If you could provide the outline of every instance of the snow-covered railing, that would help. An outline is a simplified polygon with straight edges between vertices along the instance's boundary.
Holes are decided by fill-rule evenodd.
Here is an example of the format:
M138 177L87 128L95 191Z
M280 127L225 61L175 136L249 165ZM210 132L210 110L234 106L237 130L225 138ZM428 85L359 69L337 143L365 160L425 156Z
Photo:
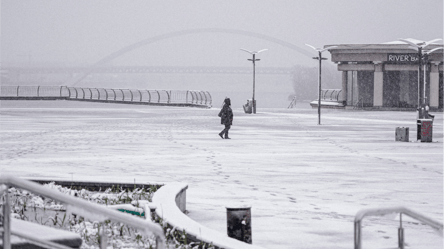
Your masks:
M321 92L321 100L324 101L329 101L342 102L342 94L341 96L342 89L322 89Z
M90 101L111 102L142 104L147 103L151 104L176 105L184 104L185 105L204 106L211 107L212 103L212 98L209 92L205 91L179 90L151 90L129 89L116 89L94 88L78 87L56 86L0 86L0 97L15 98L52 98L78 100Z
M156 249L165 249L165 237L161 226L151 221L142 219L110 209L106 207L67 195L61 193L55 190L45 187L33 182L8 175L0 174L0 196L4 193L5 202L3 206L3 222L2 226L3 248L7 249L11 249L11 242L10 238L11 234L10 225L11 225L10 220L11 215L8 190L9 187L14 187L26 190L52 199L60 202L66 204L68 212L74 213L86 218L102 222L109 220L122 223L138 229L141 233L149 235L154 234L156 237ZM106 239L101 239L100 244L100 248L106 248ZM46 242L37 238L37 242L35 239L33 241L41 244ZM13 234L17 236L24 235L20 234ZM50 248L51 248L51 245L45 245ZM105 238L107 236L102 236L100 237ZM63 248L61 245L59 248Z
M186 199L185 194L185 190L189 187L184 183L171 183L163 186L154 193L153 202L156 207L155 211L158 217L162 218L164 222L180 231L185 231L189 239L193 241L201 241L213 245L217 248L232 249L244 248L247 249L263 249L263 248L234 239L209 228L203 226L191 219L183 213L186 207L185 204Z
M354 249L361 249L361 222L364 217L369 216L380 216L389 214L393 214L400 213L400 226L398 229L398 248L404 249L404 231L402 227L402 214L404 214L428 225L439 232L440 235L443 236L443 224L419 213L404 207L392 207L388 208L379 208L365 209L361 210L356 214L354 224Z

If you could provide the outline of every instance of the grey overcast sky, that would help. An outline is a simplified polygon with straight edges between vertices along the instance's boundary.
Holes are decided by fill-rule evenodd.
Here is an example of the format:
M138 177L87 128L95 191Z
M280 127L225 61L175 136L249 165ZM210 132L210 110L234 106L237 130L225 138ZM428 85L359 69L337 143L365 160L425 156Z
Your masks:
M436 38L443 38L443 0L258 0L222 0L218 1L202 0L161 0L157 1L141 0L1 0L1 61L3 65L14 63L38 65L52 64L67 65L89 65L114 52L145 39L165 34L172 34L170 38L157 41L134 50L112 61L116 65L213 66L249 66L249 55L239 49L259 50L265 48L270 49L260 54L262 66L292 66L297 64L316 65L308 56L270 41L244 35L229 33L196 33L179 36L174 36L175 32L194 29L214 28L252 32L293 44L310 52L305 43L317 46L342 43L380 43L397 40L399 38L413 38L421 40L430 40Z

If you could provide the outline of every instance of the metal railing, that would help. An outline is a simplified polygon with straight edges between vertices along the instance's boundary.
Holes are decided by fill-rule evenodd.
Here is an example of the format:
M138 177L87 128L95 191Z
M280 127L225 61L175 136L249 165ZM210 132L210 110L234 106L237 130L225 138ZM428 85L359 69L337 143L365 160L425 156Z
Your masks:
M156 249L165 249L165 237L161 226L149 220L142 219L104 207L98 204L93 203L61 193L56 190L51 189L30 181L25 180L8 175L0 174L0 197L3 193L5 197L5 202L3 206L3 221L2 226L3 248L7 249L11 249L11 242L10 238L11 234L29 239L30 242L45 246L51 248L55 246L54 243L42 240L38 238L33 238L19 232L11 233L10 207L8 189L10 187L14 187L26 190L49 198L64 203L67 207L67 212L75 213L83 217L88 218L102 222L109 220L122 223L138 229L143 234L149 235L153 234L156 238ZM100 238L105 238L100 241L100 248L106 248L107 243L105 234L101 234ZM56 245L56 248L68 248L61 245ZM100 232L104 233L104 229Z
M361 249L361 222L364 217L369 216L381 216L391 214L400 214L400 226L398 229L398 248L404 249L404 230L402 227L402 214L404 214L419 221L428 225L439 232L440 235L443 236L443 224L419 213L404 207L392 207L388 208L379 208L365 209L361 210L356 214L354 224L354 249Z
M342 94L341 96L342 89L322 89L321 92L321 100L325 101L329 101L342 102Z
M50 97L74 99L81 100L102 101L113 102L111 101L133 103L137 102L142 103L184 104L205 105L211 107L212 103L212 99L211 95L208 91L188 90L150 90L128 89L116 89L94 88L77 87L57 86L0 86L0 97Z

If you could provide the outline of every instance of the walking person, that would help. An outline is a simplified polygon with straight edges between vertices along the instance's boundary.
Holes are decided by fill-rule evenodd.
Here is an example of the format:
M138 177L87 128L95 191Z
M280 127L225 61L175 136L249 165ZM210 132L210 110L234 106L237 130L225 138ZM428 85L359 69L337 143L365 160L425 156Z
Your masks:
M232 124L233 118L233 113L231 107L231 102L229 98L225 98L223 107L219 113L218 116L221 117L221 124L225 125L225 128L219 134L219 136L223 139L230 139L228 136L228 132Z

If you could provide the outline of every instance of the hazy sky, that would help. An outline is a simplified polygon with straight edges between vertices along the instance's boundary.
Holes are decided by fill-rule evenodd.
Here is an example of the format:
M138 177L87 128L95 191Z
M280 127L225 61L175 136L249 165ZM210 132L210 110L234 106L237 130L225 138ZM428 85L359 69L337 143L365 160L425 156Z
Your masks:
M437 0L250 0L225 0L221 1L199 0L180 1L166 0L156 1L124 0L1 0L1 64L16 63L28 63L41 65L48 63L92 64L104 57L127 46L155 36L193 29L214 28L252 32L288 42L310 51L303 43L307 43L317 46L341 43L381 43L408 37L423 40L429 40L443 37L443 0ZM238 48L244 48L252 50L270 49L260 55L262 66L291 66L297 64L315 65L314 61L307 56L267 40L237 34L221 33L196 33L180 36L172 36L137 49L118 58L112 62L117 65L216 66L248 66L252 64L246 60L250 56Z

